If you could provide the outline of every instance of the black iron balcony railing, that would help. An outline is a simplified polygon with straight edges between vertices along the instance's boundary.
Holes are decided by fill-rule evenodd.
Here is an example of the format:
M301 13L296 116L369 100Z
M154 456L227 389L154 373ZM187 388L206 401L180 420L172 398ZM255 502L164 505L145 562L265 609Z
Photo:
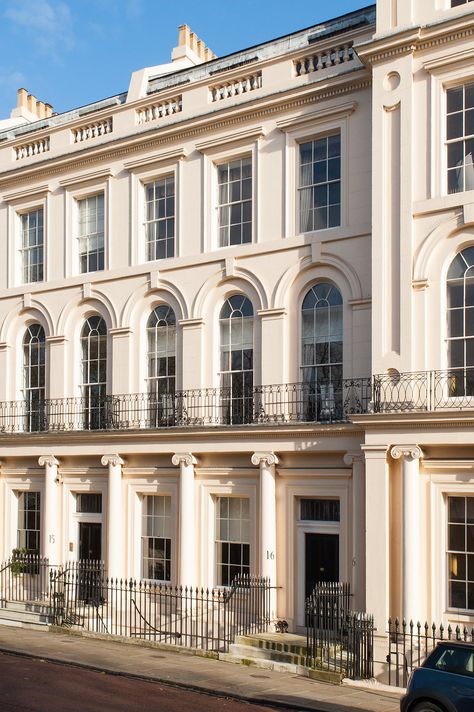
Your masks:
M163 394L135 394L113 395L100 400L89 397L51 399L35 402L33 411L28 401L0 402L0 432L7 433L38 432L63 432L91 430L126 430L189 427L301 422L335 423L348 421L353 414L367 412L371 399L371 378L357 378L337 382L300 383L258 386L240 392L229 388L218 388L186 390Z
M443 370L405 373L396 372L373 376L373 399L372 408L375 413L452 410L474 409L474 367Z

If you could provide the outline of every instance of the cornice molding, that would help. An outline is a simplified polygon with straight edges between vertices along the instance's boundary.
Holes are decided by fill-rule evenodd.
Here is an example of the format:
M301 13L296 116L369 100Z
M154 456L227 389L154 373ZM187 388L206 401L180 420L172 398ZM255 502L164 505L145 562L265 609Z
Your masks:
M234 144L242 142L254 142L266 135L262 126L257 126L250 129L240 131L215 138L208 139L208 140L195 145L196 150L202 153L205 153L214 149L219 149Z
M64 188L74 187L81 184L98 181L104 181L102 180L115 176L110 168L106 168L106 169L95 171L75 176L65 179L59 181L59 185ZM76 164L71 167L75 168Z
M124 167L131 172L132 172L142 169L147 169L159 164L169 162L178 161L184 159L187 155L186 150L182 147L173 150L165 151L161 153L130 161L124 162Z
M372 82L371 76L362 68L356 72L338 77L340 81L331 85L326 82L322 85L311 84L304 90L299 87L290 91L296 95L288 97L273 96L255 100L251 105L239 105L233 108L232 113L227 110L227 115L220 117L209 113L199 118L184 119L176 124L166 126L160 129L152 127L146 132L131 135L97 147L88 147L79 152L66 154L56 157L44 159L22 169L11 169L0 173L0 186L4 189L9 186L33 179L39 175L43 178L71 170L71 165L76 169L102 162L108 162L135 153L149 151L164 145L193 138L206 133L211 129L215 131L306 106L313 106L315 102L338 97L370 87Z
M350 101L331 107L326 107L323 109L316 110L306 114L304 116L292 117L285 119L276 121L277 126L282 132L292 131L304 126L308 123L316 123L329 117L332 119L339 119L351 115L358 107L358 101Z
M423 27L418 26L390 35L379 38L375 36L373 40L354 47L361 60L371 65L387 59L405 54L412 54L474 36L474 15L465 15L450 18L446 21ZM446 62L441 58L427 61L424 65L428 71L432 70L456 60L453 57L458 57L461 62L466 59L464 55L470 53L469 49L467 53L463 52L459 55L454 55Z
M8 194L4 194L2 197L3 202L9 203L18 200L23 200L28 198L41 197L46 197L51 191L51 187L47 184L32 187L21 191L17 191L13 193Z

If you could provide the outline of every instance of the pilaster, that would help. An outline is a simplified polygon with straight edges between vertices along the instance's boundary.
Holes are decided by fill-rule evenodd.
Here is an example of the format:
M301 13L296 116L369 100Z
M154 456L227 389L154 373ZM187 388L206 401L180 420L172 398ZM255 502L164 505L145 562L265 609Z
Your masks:
M122 568L124 559L123 552L124 533L123 528L122 479L122 467L125 463L117 453L113 455L104 455L101 459L101 463L104 467L108 467L108 495L107 518L107 570L109 578L121 578L124 574Z
M276 477L275 468L279 461L274 452L255 452L251 458L252 465L258 465L260 469L260 574L268 578L272 587L270 593L270 618L273 619L277 617L276 600L277 570L276 565L277 560L276 541Z

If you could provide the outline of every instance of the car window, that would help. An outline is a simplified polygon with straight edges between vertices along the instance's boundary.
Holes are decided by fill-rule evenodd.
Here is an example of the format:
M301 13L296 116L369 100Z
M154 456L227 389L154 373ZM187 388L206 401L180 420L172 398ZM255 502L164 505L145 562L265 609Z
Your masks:
M474 678L474 651L460 648L446 648L443 652L435 664L435 668L448 672L464 675L473 676Z

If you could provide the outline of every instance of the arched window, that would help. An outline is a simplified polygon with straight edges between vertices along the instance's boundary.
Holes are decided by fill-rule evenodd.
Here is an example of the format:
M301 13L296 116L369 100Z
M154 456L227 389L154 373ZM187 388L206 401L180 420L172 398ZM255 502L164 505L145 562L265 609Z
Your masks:
M449 377L450 394L454 396L474 395L474 247L468 247L455 257L450 266L447 278L448 362L450 370Z
M312 287L305 296L302 306L302 345L301 364L304 411L303 417L308 420L331 420L341 416L342 396L343 344L342 308L342 298L340 292L334 285L327 283L319 283Z
M84 416L84 428L89 429L100 429L106 427L107 423L106 393L107 373L107 328L104 319L97 314L88 318L84 324L81 334L81 367L82 377L81 392L83 401L82 405Z
M168 305L160 305L153 310L149 317L147 324L148 358L148 388L150 407L150 420L154 420L156 425L163 424L171 424L174 419L175 413L176 367L176 320L174 310Z
M36 431L44 429L45 425L45 335L43 327L37 323L31 325L26 329L23 340L23 391L26 407L25 424L27 431Z
M235 423L251 422L253 414L253 305L247 297L240 295L234 295L227 299L220 312L220 367L224 422Z

